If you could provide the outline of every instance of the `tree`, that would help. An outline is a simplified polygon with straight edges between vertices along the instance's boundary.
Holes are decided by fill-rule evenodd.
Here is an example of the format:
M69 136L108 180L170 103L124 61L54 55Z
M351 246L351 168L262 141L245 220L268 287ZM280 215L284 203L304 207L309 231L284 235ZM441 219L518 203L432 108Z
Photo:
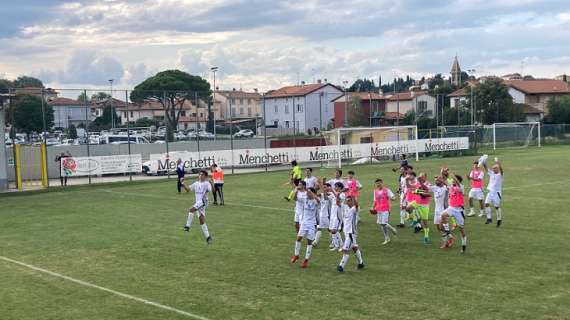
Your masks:
M365 78L363 79L357 79L351 86L348 90L348 91L353 92L377 92L379 88L375 86L374 80L370 80Z
M26 95L19 95L15 98L10 110L9 109L10 118L10 122L18 131L26 133L28 135L33 132L43 132L44 126L44 120L46 130L50 128L54 125L54 112L52 107L46 103L43 106L43 113L42 110L42 102L41 98L31 95L24 94Z
M210 103L211 94L209 82L198 76L194 76L179 70L166 70L146 79L135 87L130 96L131 101L140 103L146 100L151 100L158 101L163 107L168 126L167 129L176 129L178 125L178 121L185 102L197 98Z
M156 126L158 121L145 117L137 119L134 123L134 126L137 127L147 127Z
M485 124L491 124L497 122L513 122L521 120L522 110L523 109L514 107L512 96L509 94L508 87L503 83L501 79L490 79L473 88L474 103L476 110L476 121ZM468 104L465 106L470 109L470 105ZM467 95L470 99L470 94Z
M77 100L81 102L89 102L90 100L85 91L82 92L78 95Z
M362 107L360 98L356 96L352 97L348 107L348 111L347 118L349 126L354 127L365 126L369 126L369 118L367 118Z
M27 76L20 76L13 82L13 86L16 88L34 87L35 88L44 88L42 81L36 78Z
M68 129L68 134L70 139L77 139L78 137L77 130L75 126L76 125L71 124Z
M105 105L103 110L103 114L92 121L89 125L89 131L94 131L109 130L112 126L112 119L114 119L116 123L121 123L121 119L116 113L113 115L114 110L112 109L110 105Z
M13 88L13 83L11 81L4 79L0 79L0 93L9 93L9 90L12 86Z
M91 96L91 100L94 101L101 101L106 100L111 98L111 95L107 93L103 92L97 92Z
M563 97L552 99L548 101L547 106L549 113L547 117L547 121L553 123L559 123L570 124L570 96L563 96Z

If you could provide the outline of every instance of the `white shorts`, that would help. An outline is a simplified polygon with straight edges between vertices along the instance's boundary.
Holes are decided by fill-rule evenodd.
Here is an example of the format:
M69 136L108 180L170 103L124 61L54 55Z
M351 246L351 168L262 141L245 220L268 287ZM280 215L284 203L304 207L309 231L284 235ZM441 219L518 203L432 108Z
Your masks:
M315 239L316 229L315 225L304 225L302 224L299 229L299 231L297 235L299 237L303 237L311 241Z
M205 210L208 204L207 200L206 202L198 201L200 202L196 202L193 206L193 208L195 208L200 216L205 216Z
M441 222L441 218L443 211L435 211L433 223L437 225L439 225Z
M299 223L301 219L302 215L302 211L299 210L295 210L294 218L294 222L297 223Z
M345 233L345 237L344 242L342 248L344 250L349 250L353 248L358 246L357 241L357 234L349 233Z
M480 188L473 188L471 189L470 189L468 198L470 199L483 200L484 198L484 193L482 189Z
M331 210L331 212L329 224L329 229L332 230L340 230L341 226L341 220L339 216L340 207L336 206L334 206Z
M384 225L389 223L389 217L390 213L389 211L385 211L383 212L378 212L377 215L377 224Z
M330 214L328 210L321 210L319 217L319 221L318 228L323 229L328 229L330 225L330 221L329 214Z
M463 227L464 227L465 218L464 213L464 209L460 207L448 207L446 210L449 216L453 216L455 219L458 226Z
M490 191L487 195L485 201L486 204L489 204L494 206L495 207L500 207L501 199L502 201L502 196L500 192Z

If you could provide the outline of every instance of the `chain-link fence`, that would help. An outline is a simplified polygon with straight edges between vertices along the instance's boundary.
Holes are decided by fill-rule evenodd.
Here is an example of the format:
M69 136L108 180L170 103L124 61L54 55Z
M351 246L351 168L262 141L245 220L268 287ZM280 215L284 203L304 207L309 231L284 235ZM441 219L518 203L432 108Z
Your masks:
M16 90L10 93L10 102L6 110L7 129L5 138L10 187L23 189L52 186L140 180L176 176L177 160L181 159L187 173L195 173L216 163L228 173L283 169L294 159L308 166L335 166L395 161L402 153L410 156L453 155L475 153L483 149L532 146L570 143L570 125L518 124L496 124L492 126L459 126L417 130L415 126L396 127L398 120L387 117L386 105L372 99L359 101L362 109L354 108L352 101L345 100L341 92L317 92L313 94L276 96L256 94L247 95L236 91L220 92L205 96L198 92L136 92L109 88L105 90L38 89L24 92Z

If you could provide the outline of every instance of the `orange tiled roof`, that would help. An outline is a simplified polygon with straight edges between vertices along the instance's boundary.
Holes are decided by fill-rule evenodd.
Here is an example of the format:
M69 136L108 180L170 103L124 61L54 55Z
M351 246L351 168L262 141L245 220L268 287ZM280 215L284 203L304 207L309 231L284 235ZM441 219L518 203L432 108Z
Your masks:
M283 87L279 89L267 92L264 98L278 98L296 96L304 96L322 88L328 85L333 85L329 83L318 83L316 84L309 84L293 86L289 86Z
M416 97L421 96L427 94L427 92L423 91L412 91L410 92L403 92L395 94L394 94L388 98L390 101L394 101L401 100L399 101L411 100Z
M505 80L504 83L509 86L522 92L528 94L536 94L559 93L570 93L568 86L565 82L561 80L543 79L538 79L536 80Z

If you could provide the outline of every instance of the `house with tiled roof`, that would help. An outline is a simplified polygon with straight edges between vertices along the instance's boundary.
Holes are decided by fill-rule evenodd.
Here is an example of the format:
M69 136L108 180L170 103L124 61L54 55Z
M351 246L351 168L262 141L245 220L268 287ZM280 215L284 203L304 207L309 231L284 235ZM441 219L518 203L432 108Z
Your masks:
M240 90L233 89L231 90L215 90L215 101L213 107L216 120L224 120L228 121L231 119L248 119L261 118L263 112L262 110L261 95L256 88L253 93Z
M90 110L90 105L80 101L62 97L49 99L47 102L52 108L54 112L54 127L67 129L72 125L77 127L80 123L84 125L93 119Z
M387 125L385 117L386 107L386 102L387 98L377 93L371 92L349 92L332 100L334 104L334 118L333 127L335 128L344 127L347 113L349 121L351 119L350 106L352 106L354 101L359 100L359 106L357 106L363 110L363 115L372 126L376 126Z
M570 91L568 83L561 80L547 79L534 79L532 80L505 80L504 82L509 88L509 93L513 98L514 103L524 104L537 109L544 113L548 113L547 106L549 100L559 97L569 95Z
M325 129L332 125L334 116L334 105L333 100L344 93L341 89L329 83L303 84L300 85L283 87L279 89L270 91L265 94L263 101L265 112L265 122L266 126L276 128L293 128L297 132L305 132Z
M146 118L163 123L165 120L165 112L161 102L154 100L148 100L138 103L129 103L128 106L124 103L116 108L116 112L121 118L121 124L125 125L127 121L134 122L140 119ZM191 100L186 100L180 111L180 115L178 121L178 130L185 130L192 129L196 130L205 128L207 120L207 107L205 103L201 102L198 109Z
M416 112L418 116L423 116L433 118L435 114L436 98L428 94L427 91L408 91L394 94L388 96L386 111L392 113L397 118L407 113L412 111Z

